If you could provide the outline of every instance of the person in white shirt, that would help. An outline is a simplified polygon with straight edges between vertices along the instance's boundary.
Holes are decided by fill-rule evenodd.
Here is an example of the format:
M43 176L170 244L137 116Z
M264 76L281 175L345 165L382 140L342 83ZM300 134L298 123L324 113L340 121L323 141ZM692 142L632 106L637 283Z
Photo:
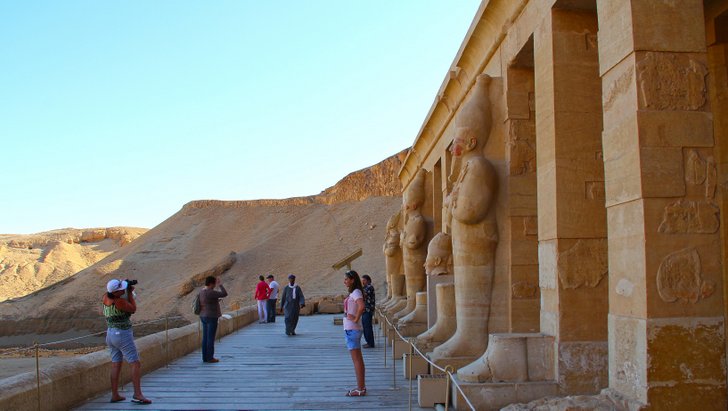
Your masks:
M271 323L275 322L276 312L276 308L277 298L279 290L279 285L274 279L274 275L268 275L266 279L270 289L270 293L269 297L267 301L267 322Z
M365 366L361 350L361 340L363 328L361 319L365 309L365 304L362 291L362 282L357 272L353 270L345 272L344 283L349 293L344 302L344 313L343 324L346 336L346 343L352 359L357 383L357 387L346 392L346 396L350 396L354 397L365 396L367 392L365 381Z

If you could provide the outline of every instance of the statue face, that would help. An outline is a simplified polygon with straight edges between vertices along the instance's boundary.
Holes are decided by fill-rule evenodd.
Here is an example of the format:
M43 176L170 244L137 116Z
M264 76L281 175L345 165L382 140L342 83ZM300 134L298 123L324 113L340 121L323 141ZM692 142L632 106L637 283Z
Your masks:
M411 249L417 248L421 245L424 240L425 232L425 227L421 220L421 216L410 218L406 225L404 232L405 236L403 240L403 245Z
M455 157L461 157L465 153L472 150L477 143L477 141L472 137L469 129L465 127L459 127L456 131L454 140L450 147L451 154Z
M400 239L400 234L398 230L388 230L385 242L385 254L388 256L393 256L396 252L399 247Z
M424 265L426 274L430 275L434 273L435 269L442 265L442 258L438 255L433 255L432 253L428 252Z

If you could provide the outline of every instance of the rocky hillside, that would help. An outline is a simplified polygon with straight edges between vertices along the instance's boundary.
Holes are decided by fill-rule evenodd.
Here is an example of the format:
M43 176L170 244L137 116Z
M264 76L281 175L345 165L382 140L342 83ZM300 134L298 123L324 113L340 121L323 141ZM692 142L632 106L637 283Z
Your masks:
M399 182L396 177L404 155L403 151L370 168L351 173L334 186L317 195L283 200L229 201L200 200L188 203L178 212L136 240L114 252L74 276L27 296L0 303L0 336L61 333L71 330L81 333L103 329L104 325L97 308L105 285L110 278L138 278L138 310L133 319L138 322L162 318L166 315L181 316L174 323L185 323L195 319L189 309L194 293L206 275L220 275L230 295L223 302L224 309L232 309L252 303L253 291L258 275L272 273L282 284L289 273L295 272L307 298L345 292L340 273L331 268L332 264L359 248L363 248L363 255L353 263L354 268L373 277L376 286L381 286L385 278L382 245L386 220L399 209L401 203Z
M0 235L0 301L20 297L56 283L69 277L104 258L132 241L148 230L143 228L113 227L114 228L78 229L64 229L30 235Z

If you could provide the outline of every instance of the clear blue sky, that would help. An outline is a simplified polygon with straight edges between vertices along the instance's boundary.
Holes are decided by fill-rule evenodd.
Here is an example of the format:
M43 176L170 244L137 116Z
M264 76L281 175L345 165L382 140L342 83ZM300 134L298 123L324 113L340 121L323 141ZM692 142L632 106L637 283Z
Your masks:
M0 2L0 135L3 173L0 184L0 233L31 233L67 227L155 226L179 210L187 202L199 199L237 200L315 195L352 171L368 167L412 144L479 6L480 0L304 0L171 1L24 0Z

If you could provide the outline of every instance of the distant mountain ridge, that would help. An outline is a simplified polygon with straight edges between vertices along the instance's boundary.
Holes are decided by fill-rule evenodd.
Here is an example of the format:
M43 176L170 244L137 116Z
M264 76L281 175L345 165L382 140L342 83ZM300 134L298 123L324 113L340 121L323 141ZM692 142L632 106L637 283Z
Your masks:
M106 281L112 278L138 278L138 310L134 317L136 321L148 321L169 316L186 318L183 323L195 320L188 307L200 278L208 272L220 275L229 293L222 306L226 310L253 303L253 289L259 275L271 273L283 284L288 273L295 273L307 296L337 295L345 292L339 273L330 265L361 247L365 254L354 262L354 268L373 277L375 287L382 287L385 278L382 248L386 220L401 208L400 186L397 178L406 150L371 167L351 173L331 187L316 195L279 200L230 201L202 200L189 202L176 213L128 244L116 250L69 277L53 284L38 284L42 287L31 294L0 303L0 336L55 333L68 331L97 331L104 326L97 309Z

